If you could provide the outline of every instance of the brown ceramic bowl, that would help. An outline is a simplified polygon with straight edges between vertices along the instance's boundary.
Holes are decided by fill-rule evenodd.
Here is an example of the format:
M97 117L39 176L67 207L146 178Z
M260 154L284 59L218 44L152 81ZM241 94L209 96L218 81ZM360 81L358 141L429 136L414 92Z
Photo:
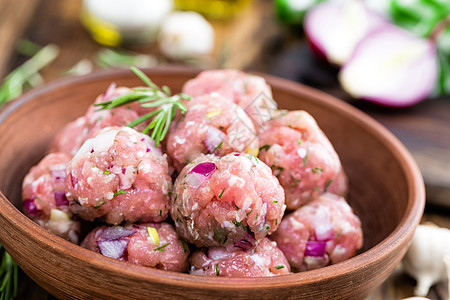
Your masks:
M185 298L259 298L282 299L289 298L322 299L362 299L375 289L388 277L404 255L424 209L424 185L418 168L408 152L393 135L372 119L354 108L328 95L308 87L282 79L266 76L280 107L293 110L304 109L312 114L329 137L340 156L350 181L350 194L348 200L361 220L365 237L363 251L355 257L335 265L312 271L270 278L225 278L205 277L169 272L127 264L84 249L49 233L34 223L21 213L21 182L27 171L42 158L50 141L58 129L68 122L83 114L90 103L114 81L119 85L134 86L141 83L130 71L120 70L97 73L83 77L66 78L27 93L3 110L0 117L0 242L24 271L36 282L58 298L152 299ZM195 76L198 71L182 68L166 68L145 70L156 83L167 85L178 92L185 81Z

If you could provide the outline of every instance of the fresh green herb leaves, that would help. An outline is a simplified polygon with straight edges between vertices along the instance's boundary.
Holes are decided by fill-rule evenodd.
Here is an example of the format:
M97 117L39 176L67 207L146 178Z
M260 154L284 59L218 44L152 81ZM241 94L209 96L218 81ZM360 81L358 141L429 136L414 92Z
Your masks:
M222 140L213 150L211 153L212 154L214 154L217 150L221 149L223 142Z
M151 131L150 137L155 141L155 146L158 146L160 142L164 139L169 129L170 125L176 114L178 109L183 115L187 110L186 106L183 104L182 100L189 100L192 98L185 94L181 94L171 95L171 91L168 87L164 86L161 88L154 83L141 71L135 67L131 67L131 70L149 87L141 88L135 88L130 92L117 98L99 103L93 105L101 107L99 109L110 109L132 103L137 101L143 108L154 108L156 109L140 117L128 125L129 127L133 127L148 120L152 120L143 131L145 134Z
M120 190L114 193L114 197L118 195L125 194L127 193L123 190L121 188Z
M166 244L165 244L154 249L154 251L164 251L164 248L168 246L169 244L170 246L170 242Z
M274 268L276 269L281 269L285 267L284 265L279 265Z
M1 258L0 271L0 299L4 299L7 300L15 298L17 296L18 280L18 267L9 254L5 251L0 244L0 254Z
M221 192L218 197L219 199L223 196L225 189L225 187Z
M323 169L319 167L314 167L316 168L312 168L311 171L316 174L321 174L323 171Z
M264 145L259 148L259 151L266 150L264 151L268 151L270 149L271 145L267 144Z
M55 44L50 44L42 48L27 61L13 71L4 79L3 83L0 87L0 106L6 102L19 96L27 86L32 87L42 84L43 80L39 73L40 70L52 62L57 56L59 52L59 48Z
M333 182L333 179L330 179L326 184L324 187L324 192L327 192L328 188L330 187Z
M220 275L219 268L219 263L216 263L215 268L216 276L219 276Z

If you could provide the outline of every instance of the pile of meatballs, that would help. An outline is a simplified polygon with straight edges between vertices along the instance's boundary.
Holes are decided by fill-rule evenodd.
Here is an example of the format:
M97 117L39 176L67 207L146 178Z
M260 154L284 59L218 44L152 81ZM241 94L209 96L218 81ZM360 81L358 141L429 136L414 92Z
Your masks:
M320 268L352 257L364 245L360 221L344 198L348 188L347 178L335 150L312 116L304 111L288 111L278 110L269 87L264 78L234 70L209 70L186 82L182 91L193 98L184 102L188 112L177 114L165 139L156 147L154 141L142 131L141 125L131 128L126 125L152 110L135 103L103 111L92 105L84 115L60 129L49 148L49 152L25 177L23 183L23 211L34 221L54 234L105 256L130 263L164 270L209 276L246 277L274 276ZM100 103L129 93L131 89L112 85L93 102Z

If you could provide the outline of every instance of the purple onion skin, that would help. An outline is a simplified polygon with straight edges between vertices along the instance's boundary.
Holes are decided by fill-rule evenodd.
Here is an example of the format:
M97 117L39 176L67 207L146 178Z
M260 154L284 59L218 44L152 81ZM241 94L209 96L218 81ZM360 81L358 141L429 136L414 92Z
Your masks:
M217 170L217 166L214 163L210 162L204 162L206 163L201 163L194 167L188 174L196 173L204 176L208 178L210 178L215 171Z
M43 212L37 208L33 199L27 199L23 201L23 207L27 212L28 216L33 217L35 217L41 214Z
M112 227L109 227L105 229L100 237L101 240L107 240L107 241L120 239L126 237L127 237L137 232L136 230L126 229L120 226L116 226Z
M55 192L54 195L55 202L57 206L68 206L69 204L69 202L64 192Z
M119 259L123 257L126 249L128 245L129 241L124 239L117 239L115 240L101 240L97 242L100 254L115 259Z
M304 254L304 256L308 256L321 257L325 255L326 243L327 242L313 241L308 241L306 244L306 248Z

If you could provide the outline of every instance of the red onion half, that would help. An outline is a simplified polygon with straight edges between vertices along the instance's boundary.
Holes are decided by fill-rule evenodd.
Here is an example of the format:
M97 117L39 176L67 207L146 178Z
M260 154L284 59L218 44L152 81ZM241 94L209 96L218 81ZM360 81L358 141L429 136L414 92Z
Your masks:
M357 43L369 33L387 23L383 17L372 11L362 1L348 0L343 1L329 1L321 3L314 8L305 16L304 27L304 31L313 51L321 58L325 58L330 64L340 65L346 62L350 57Z
M437 55L435 46L431 41L417 37L405 30L395 26L390 25L370 34L359 43L350 59L344 66L339 75L340 83L345 90L354 97L363 99L383 105L395 107L406 107L417 103L429 96L434 91L437 81L439 69Z

